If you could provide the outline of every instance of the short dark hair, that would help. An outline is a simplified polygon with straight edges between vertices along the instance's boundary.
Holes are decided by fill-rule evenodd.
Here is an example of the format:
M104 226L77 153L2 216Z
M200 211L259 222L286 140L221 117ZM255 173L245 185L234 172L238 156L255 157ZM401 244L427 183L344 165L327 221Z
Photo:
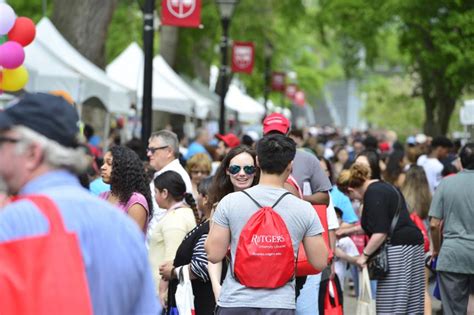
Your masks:
M337 217L341 217L341 218L343 217L343 213L342 209L341 209L338 207L334 207Z
M438 136L434 138L431 144L431 147L434 148L438 147L449 148L453 148L454 146L453 142L448 138L444 136Z
M461 164L464 169L474 170L474 143L468 143L461 149L459 157L460 155Z
M257 155L259 163L259 166L262 172L270 174L282 174L290 162L294 159L296 152L296 143L290 138L281 134L271 134L263 137L257 144Z

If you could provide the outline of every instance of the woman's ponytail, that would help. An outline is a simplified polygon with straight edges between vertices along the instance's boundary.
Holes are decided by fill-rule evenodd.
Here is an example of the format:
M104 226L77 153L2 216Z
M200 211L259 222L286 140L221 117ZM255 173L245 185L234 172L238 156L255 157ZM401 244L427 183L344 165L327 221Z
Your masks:
M195 200L192 194L186 192L184 195L184 199L187 205L191 206L190 207L193 211L194 217L195 215L196 224L199 224L201 220L200 219L196 204Z

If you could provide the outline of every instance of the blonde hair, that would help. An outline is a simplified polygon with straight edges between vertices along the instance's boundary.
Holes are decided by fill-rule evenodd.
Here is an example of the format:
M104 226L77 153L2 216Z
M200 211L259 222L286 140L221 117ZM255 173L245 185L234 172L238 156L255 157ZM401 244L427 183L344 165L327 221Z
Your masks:
M337 179L337 186L342 192L347 193L349 188L358 188L362 186L364 182L371 179L371 172L370 167L363 164L356 163L351 166L349 170L343 170L340 174Z
M203 153L197 153L188 160L186 164L186 169L189 174L193 169L198 168L204 170L205 170L209 173L211 172L211 168L212 168L211 164L211 160L207 154Z
M412 165L408 171L407 171L405 180L402 186L401 191L404 196L410 213L415 212L420 218L425 219L428 215L429 210L431 202L431 193L429 189L429 185L424 169L420 166Z

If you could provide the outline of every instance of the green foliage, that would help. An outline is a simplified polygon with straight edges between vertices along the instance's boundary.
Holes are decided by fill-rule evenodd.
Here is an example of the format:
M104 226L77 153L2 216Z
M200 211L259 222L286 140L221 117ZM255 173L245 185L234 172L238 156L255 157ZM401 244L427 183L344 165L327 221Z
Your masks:
M393 71L394 65L400 71L412 71L417 74L416 94L422 95L426 110L425 132L432 134L446 133L450 117L457 101L466 91L471 90L474 84L474 14L474 2L465 0L413 0L409 1L389 0L326 0L321 2L321 9L319 13L323 26L324 33L328 30L332 37L341 43L340 55L343 61L345 73L349 77L359 77L366 74L361 60L366 62L370 70Z
M402 138L421 132L420 128L424 119L424 114L423 101L418 97L411 97L410 92L413 87L413 81L406 77L394 77L390 78L378 76L374 76L364 85L363 90L366 97L366 103L362 110L362 114L371 126L377 128L382 128L396 131L398 135Z
M42 0L7 0L8 4L13 8L17 16L25 16L31 18L36 24L40 20L43 14ZM52 9L52 5L48 2L47 11L47 15L50 16Z
M118 4L108 30L108 34L106 42L106 58L108 64L119 55L130 43L135 42L142 46L143 40L143 15L136 0L120 0Z

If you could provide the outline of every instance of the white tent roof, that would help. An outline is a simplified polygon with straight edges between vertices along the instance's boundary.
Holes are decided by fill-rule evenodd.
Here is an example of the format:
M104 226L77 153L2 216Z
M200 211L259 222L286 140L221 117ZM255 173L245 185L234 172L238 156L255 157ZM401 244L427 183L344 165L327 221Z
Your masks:
M191 99L195 101L196 105L195 112L197 118L202 119L207 118L210 113L217 113L219 109L218 103L211 99L199 93L180 77L168 64L161 55L155 56L153 61L155 70L156 68L159 73L169 80L169 82L179 90L185 95Z
M80 92L84 101L86 95L98 97L105 105L110 112L125 113L129 113L130 104L134 101L132 91L116 83L108 77L104 71L95 65L79 53L59 32L48 18L43 17L37 26L36 41L49 49L50 53L73 69L86 79L81 83Z
M226 95L225 102L226 108L228 108L236 111L238 114L239 121L247 123L257 123L262 119L265 112L264 106L249 96L243 93L235 83L230 83L228 91Z
M80 86L83 79L80 74L76 72L70 67L66 65L52 54L40 41L34 41L30 45L25 48L25 60L24 64L29 72L29 80L25 90L39 92L45 92L53 90L63 90L68 92L76 102L80 102L84 101L83 97L80 92Z
M132 43L114 60L107 66L106 70L108 76L119 83L136 92L138 101L138 106L141 106L143 94L143 69L144 55L142 50L137 43ZM169 80L158 68L154 63L152 92L153 94L153 110L158 110L178 114L189 116L193 116L193 109L195 102L181 91L173 84Z

